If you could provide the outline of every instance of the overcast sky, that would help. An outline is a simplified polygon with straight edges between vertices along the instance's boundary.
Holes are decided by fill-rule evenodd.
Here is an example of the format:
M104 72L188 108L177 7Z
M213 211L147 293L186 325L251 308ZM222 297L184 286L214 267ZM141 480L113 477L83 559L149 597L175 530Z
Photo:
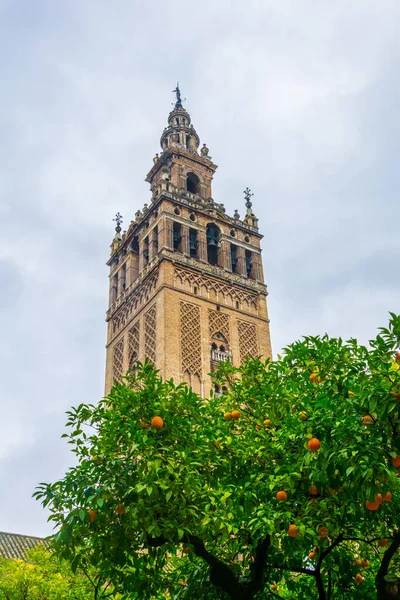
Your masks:
M103 393L106 327L104 320L108 295L108 270L105 266L113 233L113 215L120 210L127 223L151 196L144 179L159 148L159 137L167 121L177 79L198 134L218 166L213 189L214 200L225 203L228 213L244 212L243 189L248 185L254 192L253 207L260 221L274 352L304 334L325 333L369 340L387 321L388 310L400 312L399 164L399 0L338 0L334 2L309 0L176 0L145 2L138 0L0 0L1 93L0 98L0 297L1 341L0 530L42 536L52 532L45 511L30 497L37 482L59 479L73 460L64 439L65 411L73 404L97 401Z

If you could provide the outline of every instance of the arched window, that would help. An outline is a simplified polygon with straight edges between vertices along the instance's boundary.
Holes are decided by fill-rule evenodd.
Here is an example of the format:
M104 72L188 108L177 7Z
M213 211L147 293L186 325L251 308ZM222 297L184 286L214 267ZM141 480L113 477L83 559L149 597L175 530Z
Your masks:
M197 239L197 231L194 229L190 228L189 231L189 236L190 256L192 257L196 257L197 255L198 244Z
M132 251L136 254L140 253L139 252L139 243L138 236L134 236L132 240L131 245Z
M149 240L148 236L144 239L143 244L143 250L144 264L148 264L147 263L149 260Z
M188 173L187 178L187 191L191 193L198 194L200 193L200 181L198 176L194 173Z
M253 259L252 252L248 250L245 251L246 269L247 277L253 279L254 279L253 266Z
M207 225L206 239L207 237L207 252L208 262L213 265L218 265L218 255L220 236L220 230L215 224L211 223Z
M178 223L174 222L173 227L173 244L174 250L181 252L182 250L181 244L182 240L181 225Z
M118 271L113 277L112 282L111 297L111 301L113 302L117 299L118 295Z
M231 244L231 264L232 272L235 273L237 272L238 266L238 257L237 246L233 244Z

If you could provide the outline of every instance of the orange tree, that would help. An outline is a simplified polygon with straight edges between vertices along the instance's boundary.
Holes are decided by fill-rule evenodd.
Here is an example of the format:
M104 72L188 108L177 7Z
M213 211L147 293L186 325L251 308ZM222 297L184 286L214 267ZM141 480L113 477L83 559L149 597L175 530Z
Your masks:
M289 346L277 361L269 363L249 359L240 369L228 364L222 365L214 380L225 392L204 402L185 385L162 380L148 361L96 406L82 404L68 413L69 441L79 461L58 483L40 485L35 495L50 509L57 531L53 542L61 556L72 561L74 568L89 563L126 592L126 598L231 598L235 600L274 598L398 598L400 529L400 353L400 318L392 314L389 324L368 347L327 337L307 337Z

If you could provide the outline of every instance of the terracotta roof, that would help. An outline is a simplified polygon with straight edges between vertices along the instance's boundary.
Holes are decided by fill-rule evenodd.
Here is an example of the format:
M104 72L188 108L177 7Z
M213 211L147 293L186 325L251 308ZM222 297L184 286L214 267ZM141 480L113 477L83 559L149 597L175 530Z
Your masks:
M3 532L0 532L0 557L7 558L25 559L25 552L33 548L39 544L49 545L49 541L43 538Z

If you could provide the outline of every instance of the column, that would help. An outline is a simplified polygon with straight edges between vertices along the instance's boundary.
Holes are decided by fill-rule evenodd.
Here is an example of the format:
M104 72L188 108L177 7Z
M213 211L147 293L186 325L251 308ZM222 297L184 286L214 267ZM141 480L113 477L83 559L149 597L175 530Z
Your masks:
M190 255L189 238L189 226L181 224L181 228L182 242L181 240L182 253L186 255Z
M205 262L207 262L207 244L206 235L205 231L199 230L198 231L198 247L199 247L198 251L198 255L199 259Z
M247 277L246 263L245 254L245 250L242 246L237 246L237 251L238 263L237 270L236 272L246 277Z

